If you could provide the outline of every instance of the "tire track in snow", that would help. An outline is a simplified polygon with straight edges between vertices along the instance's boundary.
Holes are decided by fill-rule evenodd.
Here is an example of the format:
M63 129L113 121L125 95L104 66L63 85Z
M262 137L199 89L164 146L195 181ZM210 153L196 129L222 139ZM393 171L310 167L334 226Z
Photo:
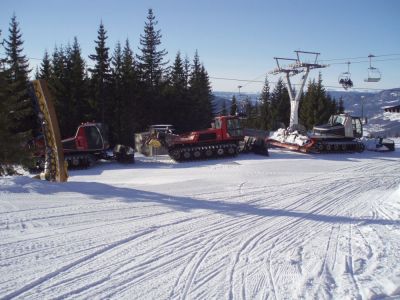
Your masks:
M63 273L67 272L67 271L100 255L115 248L123 245L154 231L154 229L149 229L124 239L120 240L109 245L101 249L94 252L79 259L41 277L29 283L15 291L4 296L4 299L10 299L19 296L53 278Z
M345 260L346 266L345 273L348 274L350 281L353 283L355 290L354 292L356 299L362 298L360 294L360 290L359 285L354 273L353 254L353 248L352 244L353 240L352 234L353 235L352 231L353 224L349 224L348 245L348 254L346 257L346 262Z
M203 251L201 251L199 255L195 255L195 257L197 256L198 257L195 264L194 265L191 269L191 271L188 280L186 281L182 296L183 299L187 299L188 294L193 283L193 281L200 266L203 262L207 256L218 243L218 241L221 241L220 237L217 237L212 240L211 246L206 249Z
M340 203L346 201L358 193L357 190L347 193L348 187L344 186L339 193L339 197L332 197L331 196L332 200L327 202L320 199L317 196L313 199L318 200L315 207L310 214L315 213L327 211L330 208L335 208L340 207ZM317 224L311 225L316 222L307 219L307 215L305 215L303 219L301 217L304 227L309 229L311 228L318 227L316 234L323 230L327 225L322 224L318 221ZM334 243L331 238L331 240L326 251L326 255L324 261L324 269L320 270L327 272L328 267L327 262L327 256L330 251L329 248L334 248L334 253L333 266L336 260L337 246L337 237ZM290 242L289 236L286 236L284 240L281 240L279 244L288 245L286 246L290 247L294 246ZM327 191L324 191L324 186L314 195L318 195L320 194L324 195ZM328 191L336 194L336 186L335 186L328 189ZM300 231L295 230L292 236L300 234L305 234ZM340 228L338 228L338 233L339 235ZM331 234L332 236L332 232L333 228L331 228ZM322 204L318 204L318 202L322 202ZM299 223L299 227L303 227ZM329 200L329 195L326 199Z
M194 252L198 253L191 257L189 263L185 263L184 269L176 279L174 285L171 289L170 298L174 297L180 291L186 291L187 295L190 293L194 280L207 256L216 248L218 244L225 240L227 236L254 222L254 217L239 218L239 222L235 218L227 220L224 218L215 223L212 215L206 214L199 218L196 226L190 226L196 230L188 230L187 226L183 227L184 235L181 230L175 231L174 236L169 238L167 241L159 245L151 251L146 253L146 256L152 257L150 261L146 261L141 265L135 265L124 271L123 277L128 277L128 272L134 276L118 283L118 288L107 296L115 297L128 291L132 286L145 280L144 276L149 278L154 275L158 276L160 273L167 272L162 269L176 263L179 258L171 258L170 254L166 255L167 261L163 261L163 259L156 250L160 248L175 248L174 252L180 253L185 252L181 257L184 258ZM209 239L206 245L212 243L209 247L202 246L199 251L199 245L205 245L198 243L205 239ZM178 290L177 288L180 283L183 283L183 287ZM153 266L152 262L157 262L157 266ZM139 272L141 266L145 268ZM193 236L197 237L193 241ZM206 223L207 227L202 226ZM183 275L187 277L182 279ZM178 239L175 235L179 235Z
M329 272L328 267L328 257L330 254L331 248L331 244L333 243L332 239L335 226L332 226L331 229L327 243L325 252L321 267L318 273L318 281L315 290L314 295L314 299L318 299L320 295L319 291L321 287L326 289L323 290L327 292L329 292L328 296L332 298L332 295L330 291L331 287L332 286L326 286L328 287L321 286L324 284L335 284L334 280ZM335 251L336 251L336 247L335 246ZM325 281L328 280L328 283ZM332 282L333 279L333 283Z
M194 258L199 257L194 264L194 266L190 266L190 273L189 277L186 281L184 286L183 299L187 298L188 294L193 283L194 278L196 275L198 270L205 259L210 252L219 244L224 241L233 233L237 232L241 228L249 224L253 224L262 218L259 217L257 218L252 217L248 217L243 220L242 218L239 222L234 219L230 222L233 224L226 224L225 220L210 227L209 234L213 235L211 246L206 248L207 249L202 250L192 257L191 262ZM178 279L170 295L171 297L174 295L174 291L178 284L187 268L186 266ZM216 232L222 231L222 234L212 234ZM217 225L219 228L213 226Z
M268 260L268 268L267 268L270 281L272 288L271 292L272 292L275 299L278 299L277 294L277 290L276 286L275 277L273 273L272 266L272 252L275 247L276 243L277 241L278 243L279 238L277 238L273 243L269 253Z

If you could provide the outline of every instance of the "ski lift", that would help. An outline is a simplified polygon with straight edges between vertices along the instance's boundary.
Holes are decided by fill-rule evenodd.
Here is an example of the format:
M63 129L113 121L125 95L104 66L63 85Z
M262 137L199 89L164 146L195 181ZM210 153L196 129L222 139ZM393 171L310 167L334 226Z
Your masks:
M372 67L371 61L372 57L376 57L375 56L371 54L368 56L369 58L370 67L368 69L368 77L365 79L363 80L366 82L379 82L381 78L381 74L378 68Z
M353 87L353 83L350 77L351 77L351 75L349 71L350 62L347 62L348 65L347 72L344 72L340 74L338 80L340 85L341 84L346 91L349 88Z

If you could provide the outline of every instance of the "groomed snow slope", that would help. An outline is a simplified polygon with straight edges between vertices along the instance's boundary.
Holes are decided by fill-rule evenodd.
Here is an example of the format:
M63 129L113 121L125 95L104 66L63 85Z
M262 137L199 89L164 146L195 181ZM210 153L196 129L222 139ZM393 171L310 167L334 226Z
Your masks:
M243 155L233 158L176 164L163 155L157 159L138 157L135 165L120 165L116 163L102 163L91 169L71 172L69 182L61 184L33 180L26 176L0 179L0 299L105 299L365 299L400 296L400 152L384 153L369 152L348 154L310 155L271 149L270 157Z

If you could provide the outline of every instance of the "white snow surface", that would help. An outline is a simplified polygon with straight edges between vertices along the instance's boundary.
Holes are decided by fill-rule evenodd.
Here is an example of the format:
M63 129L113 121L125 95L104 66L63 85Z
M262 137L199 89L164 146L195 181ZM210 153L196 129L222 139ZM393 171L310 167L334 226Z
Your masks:
M167 156L148 158L139 156L133 165L103 162L88 170L71 171L68 183L53 183L32 179L28 176L0 178L0 299L288 299L400 299L400 152L378 153L374 152L312 155L272 149L269 157L245 154L232 158L174 164Z

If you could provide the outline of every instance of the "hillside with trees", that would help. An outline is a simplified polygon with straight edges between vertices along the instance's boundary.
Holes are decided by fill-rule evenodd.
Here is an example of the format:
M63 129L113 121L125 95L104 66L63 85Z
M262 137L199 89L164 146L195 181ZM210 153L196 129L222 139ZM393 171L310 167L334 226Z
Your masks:
M267 77L259 101L255 103L248 98L240 99L232 98L231 105L225 102L220 112L216 112L215 104L208 73L196 49L192 59L177 52L172 63L167 60L167 50L162 47L162 34L153 10L149 8L137 53L135 53L128 39L115 45L114 49L110 49L107 41L108 37L105 24L100 21L94 48L88 58L83 57L78 37L74 37L73 44L56 45L52 53L44 51L43 58L35 73L35 78L46 80L53 95L61 133L63 138L72 136L80 123L95 120L109 125L111 144L119 143L133 145L134 141L134 133L144 130L151 124L160 123L173 123L179 133L208 127L214 114L219 113L245 113L248 117L245 125L250 127L270 130L289 125L290 105L288 92L281 78L271 91ZM29 161L30 153L25 145L41 130L34 112L34 106L29 96L29 81L30 75L29 60L23 53L23 38L15 14L11 19L9 33L3 44L5 55L0 62L0 134L7 143L2 143L1 159L2 173L9 166ZM310 81L307 90L303 95L300 110L300 120L308 129L318 123L325 122L330 114L337 111L337 102L326 93L320 76L318 82Z

